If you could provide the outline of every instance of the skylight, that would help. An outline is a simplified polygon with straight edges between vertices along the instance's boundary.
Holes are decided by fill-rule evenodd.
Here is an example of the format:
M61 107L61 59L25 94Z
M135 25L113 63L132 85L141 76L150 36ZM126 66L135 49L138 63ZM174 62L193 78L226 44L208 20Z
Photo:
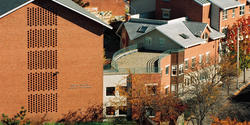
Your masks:
M183 34L179 34L182 38L187 39L189 38L186 34L182 33Z
M146 26L142 26L138 28L137 32L141 33L145 33L145 31L146 31L148 27Z

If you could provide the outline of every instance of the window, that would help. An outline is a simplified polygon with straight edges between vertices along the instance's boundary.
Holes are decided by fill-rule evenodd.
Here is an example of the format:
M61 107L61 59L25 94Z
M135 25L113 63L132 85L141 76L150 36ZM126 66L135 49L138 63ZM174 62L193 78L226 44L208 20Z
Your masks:
M176 91L176 84L171 84L171 90L172 92Z
M189 66L188 63L188 59L185 59L184 63L185 65L185 70L187 70Z
M106 90L106 96L115 96L115 87L107 87Z
M115 108L113 107L106 107L106 115L115 115Z
M223 10L223 20L226 20L227 18L227 10Z
M183 64L180 64L179 67L179 75L183 74L184 73L183 68Z
M200 55L199 63L202 64L203 60L203 55Z
M161 9L162 11L162 18L165 19L170 19L170 13L171 9L167 9L163 8Z
M235 8L233 8L232 11L232 18L236 17L235 16Z
M119 115L127 115L127 107L125 106L120 106L119 109Z
M206 55L206 63L210 63L210 52L207 52Z
M189 37L185 34L183 33L178 35L180 36L184 39L188 39Z
M169 88L167 88L169 87L165 88L165 94L167 95L169 92Z
M164 45L165 41L165 39L163 38L159 38L159 43L161 47Z
M145 37L145 41L146 45L151 46L152 44L152 38L150 37Z
M150 95L156 95L157 93L157 84L146 84L146 93Z
M142 26L138 28L137 32L141 33L145 33L145 31L146 31L148 27L146 26Z
M240 6L240 15L244 15L245 10L245 6L243 5L244 6Z
M173 65L172 68L172 76L176 76L177 74L177 65Z
M203 39L208 40L208 34L206 32L203 36Z
M169 65L168 65L166 66L165 67L165 72L167 76L169 73Z
M196 57L193 57L192 60L192 68L194 68L196 64Z

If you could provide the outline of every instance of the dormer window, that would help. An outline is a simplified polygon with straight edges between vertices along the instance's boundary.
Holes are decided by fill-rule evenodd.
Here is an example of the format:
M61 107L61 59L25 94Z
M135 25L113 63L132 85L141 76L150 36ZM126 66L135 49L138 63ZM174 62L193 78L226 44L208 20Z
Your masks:
M204 33L203 37L202 38L206 40L208 40L208 33Z
M182 33L183 34L178 34L184 39L188 39L189 38L186 34Z
M141 33L145 33L145 31L146 31L148 27L146 26L142 26L138 28L137 32Z

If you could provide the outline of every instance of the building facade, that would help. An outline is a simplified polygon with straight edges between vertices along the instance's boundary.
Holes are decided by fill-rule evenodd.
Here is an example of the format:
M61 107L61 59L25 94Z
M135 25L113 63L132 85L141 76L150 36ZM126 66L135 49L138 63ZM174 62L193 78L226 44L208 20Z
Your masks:
M102 92L103 88L103 31L107 28L112 28L76 4L71 1L59 0L32 0L28 1L24 0L12 4L11 1L5 0L6 4L0 4L10 6L1 7L0 30L1 37L0 38L0 60L1 68L0 72L1 88L0 92L1 96L0 113L4 113L11 116L17 113L22 105L28 112L28 117L35 119L46 114L50 120L56 120L69 111L76 110L80 108L84 109L93 104L102 104L103 96Z
M181 17L186 17L190 20L209 24L211 27L221 32L228 27L233 25L237 20L243 17L248 17L250 13L249 8L249 1L247 0L241 0L237 1L233 0L224 0L220 1L214 0L156 0L156 10L155 14L157 19L167 19L165 20L173 19Z

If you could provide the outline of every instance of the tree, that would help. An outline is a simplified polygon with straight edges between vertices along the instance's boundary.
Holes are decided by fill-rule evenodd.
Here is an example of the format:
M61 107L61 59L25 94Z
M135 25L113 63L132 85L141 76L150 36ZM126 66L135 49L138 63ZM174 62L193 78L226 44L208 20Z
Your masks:
M194 122L198 125L203 125L204 123L204 119L215 111L216 108L220 107L223 100L223 98L221 95L221 85L223 80L228 79L230 75L235 74L230 71L231 70L225 70L229 65L222 62L221 65L220 65L216 63L216 59L209 59L210 63L206 62L208 63L203 62L199 64L197 64L194 68L190 68L190 69L186 71L185 76L187 80L190 84L184 88L183 89L179 95L183 100L186 100L188 106L187 111L190 115L190 120Z
M102 122L104 118L103 117L103 106L101 105L91 105L93 106L89 106L84 112L82 109L79 109L75 111L71 111L66 114L64 114L62 118L57 121L59 123L63 123L67 125L68 124L82 123L87 122Z
M237 21L234 25L228 28L226 37L223 41L226 45L226 50L228 50L231 58L232 63L236 63L237 59L237 38L238 28L239 30L239 51L240 69L242 70L244 74L244 78L243 82L245 83L245 72L246 68L249 68L250 64L250 33L249 29L250 21L250 17L246 18L242 18Z
M29 125L30 123L30 121L26 119L25 118L27 110L24 109L24 107L21 107L21 110L15 115L11 118L10 119L7 115L3 114L2 115L1 121L3 124L4 125Z
M250 123L250 122L244 121L246 122L238 122L234 119L235 120L231 120L228 116L226 119L222 119L222 120L216 117L213 117L213 123L210 125L249 125Z
M147 86L147 80L150 80L150 76L141 74L130 74L128 78L128 84L131 84L129 88L127 90L123 89L119 89L119 94L125 96L126 100L119 98L111 100L109 101L116 107L120 107L118 106L125 104L123 103L127 103L128 109L132 109L132 119L136 121L137 121L137 123L141 125L146 124L145 122L149 121L152 122L152 120L156 122L170 121L174 121L175 122L178 116L184 111L185 107L185 105L175 96L170 94L166 95L160 92L160 90L159 86L151 85ZM117 87L120 88L122 87Z

